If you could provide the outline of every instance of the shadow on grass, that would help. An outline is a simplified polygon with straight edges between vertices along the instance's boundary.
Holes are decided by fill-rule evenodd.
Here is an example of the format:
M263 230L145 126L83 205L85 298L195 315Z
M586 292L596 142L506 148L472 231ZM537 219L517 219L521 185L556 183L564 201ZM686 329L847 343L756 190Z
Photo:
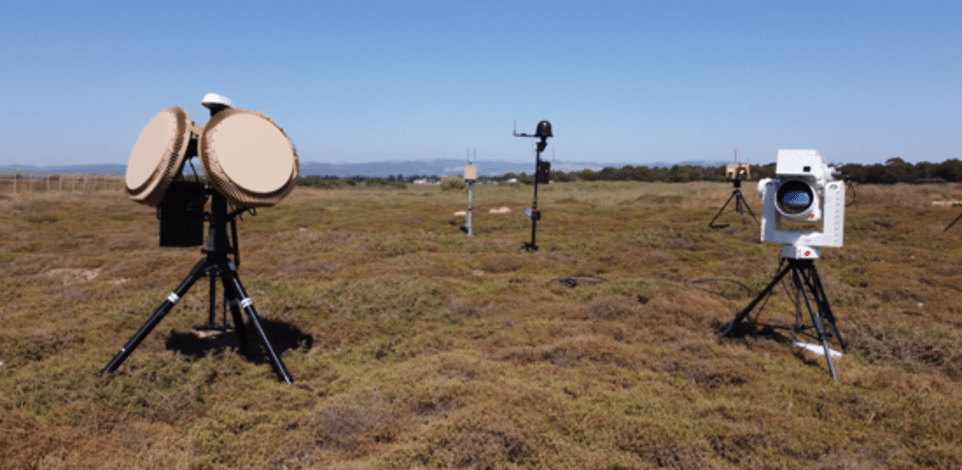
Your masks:
M794 326L790 327L757 323L743 321L737 325L726 335L725 339L740 339L751 348L753 340L764 339L784 344L791 345L796 341L802 341L817 344L821 341L818 337L814 327L804 325L796 334ZM806 366L821 367L824 363L824 358L820 356L813 356L793 346L792 354ZM720 334L730 323L719 323L716 327L716 334ZM830 343L839 341L832 332L827 331L826 336ZM836 349L838 345L832 345Z
M226 332L201 335L193 331L187 332L172 332L165 345L167 349L179 352L186 355L201 358L212 353L219 353L225 350L230 349L241 351L240 339L236 330L232 329ZM313 337L302 332L298 327L282 322L259 318L261 324L276 353L280 356L287 350L302 348L310 349L313 344ZM268 357L265 349L251 324L248 322L244 324L250 350L245 356L247 360L257 364L262 364L268 362Z
M767 339L782 343L791 344L796 341L821 342L814 327L814 326L802 324L797 333L794 325L790 326L757 323L745 320L739 323L726 335L725 339ZM715 325L715 333L719 334L730 325L730 322L722 323L718 321ZM826 323L826 336L829 341L839 341Z

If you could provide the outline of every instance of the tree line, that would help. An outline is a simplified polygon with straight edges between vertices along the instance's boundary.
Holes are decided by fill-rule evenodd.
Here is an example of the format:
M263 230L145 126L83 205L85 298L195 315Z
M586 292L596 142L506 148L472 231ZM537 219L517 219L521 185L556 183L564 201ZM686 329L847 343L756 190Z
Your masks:
M898 157L894 157L881 164L864 165L855 163L834 165L840 172L840 176L847 181L862 184L891 184L902 183L913 184L962 182L962 162L958 159L950 159L940 163L920 162L913 165ZM587 170L556 176L552 171L552 179L563 181L572 177L582 181L633 181L656 182L725 181L725 166L721 165L716 167L684 166L674 166L667 168L626 165L620 168L607 167L599 171ZM752 180L775 176L775 162L763 165L750 164Z
M844 180L860 184L895 184L899 183L914 184L962 182L962 162L958 159L949 159L940 163L920 162L912 165L897 156L881 164L834 164ZM725 165L710 167L689 165L666 167L655 167L626 165L620 168L606 167L598 171L587 169L568 172L551 170L550 179L554 182L591 181L685 182L698 181L725 181ZM299 179L302 185L319 187L353 186L360 183L369 186L399 186L412 183L417 179L437 183L442 179L435 175L406 176L400 175L381 177L371 177L357 176L345 178L330 176L310 176ZM534 175L523 172L518 174L512 172L499 176L479 176L478 183L498 183L514 180L523 184L534 184ZM776 163L772 162L764 165L751 164L751 175L753 180L775 176Z

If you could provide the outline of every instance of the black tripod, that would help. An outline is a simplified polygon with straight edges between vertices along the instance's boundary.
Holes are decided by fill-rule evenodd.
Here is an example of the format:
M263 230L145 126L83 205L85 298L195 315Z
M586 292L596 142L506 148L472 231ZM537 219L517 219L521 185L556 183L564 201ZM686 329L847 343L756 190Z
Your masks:
M795 301L796 305L796 321L793 331L796 335L807 327L802 326L802 317L801 300L803 299L823 347L828 366L832 377L837 381L836 373L831 357L825 325L826 319L844 352L847 346L838 331L835 318L832 312L812 259L804 259L782 258L779 271L773 279L744 310L737 314L733 320L717 338L721 340L733 330L737 324L744 320L759 302L769 294L776 284L780 282L785 275L791 272L794 286L796 291ZM811 293L812 301L810 301L808 293ZM813 309L812 300L816 304Z
M709 222L709 227L714 228L724 228L729 226L729 224L723 224L715 225L715 222L730 202L734 199L736 203L735 209L741 216L743 224L747 223L745 216L745 209L758 225L758 221L745 200L742 192L740 188L741 184L741 180L737 178L733 180L734 190L732 194L713 219Z
M115 371L131 353L188 291L197 280L205 276L210 278L210 299L209 324L195 327L198 330L215 330L224 331L230 327L226 325L226 309L229 304L237 335L239 339L241 352L246 355L250 355L250 346L241 314L242 308L266 352L272 366L280 379L289 384L292 383L292 378L271 344L261 324L252 302L241 283L234 264L228 259L228 255L234 255L234 262L239 264L239 256L235 218L247 209L243 208L228 214L227 209L227 202L223 195L215 191L210 191L212 198L212 212L208 214L209 226L208 244L201 251L207 255L191 271L178 287L167 298L145 323L103 369L102 373ZM216 282L217 278L221 279L224 289L224 324L215 324ZM231 225L234 244L232 248L227 233L227 225L228 221Z

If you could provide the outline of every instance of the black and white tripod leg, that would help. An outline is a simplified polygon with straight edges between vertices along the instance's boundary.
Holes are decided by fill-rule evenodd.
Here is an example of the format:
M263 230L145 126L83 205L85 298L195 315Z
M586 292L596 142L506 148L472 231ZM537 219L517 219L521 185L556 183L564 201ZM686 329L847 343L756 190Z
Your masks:
M207 260L203 259L194 267L188 276L167 298L122 348L101 371L101 373L112 372L116 370L132 352L178 302L198 279L205 276L205 271L208 265Z
M245 312L251 325L254 329L263 345L271 363L279 377L286 383L291 384L293 380L279 356L275 351L260 322L259 318L251 300L248 296L233 267L229 262L225 262L225 266L221 266L225 273L225 288L231 290L231 295L234 299L238 299L239 308Z
M823 318L828 322L843 351L847 353L847 345L837 329L836 319L833 313L817 272L813 264L811 269L809 281L813 292L817 292L819 309Z
M824 324L822 317L818 311L812 308L811 303L804 289L802 284L800 287L802 293L802 297L805 301L806 306L809 312L823 348L827 363L832 377L836 382L838 381L831 355L832 352L828 345L828 341ZM813 296L817 296L816 295L813 291Z

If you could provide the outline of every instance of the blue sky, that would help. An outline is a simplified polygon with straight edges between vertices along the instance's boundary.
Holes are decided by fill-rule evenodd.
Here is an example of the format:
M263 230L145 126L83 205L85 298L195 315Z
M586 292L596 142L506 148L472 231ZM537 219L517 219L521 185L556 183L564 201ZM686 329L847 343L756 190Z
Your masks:
M956 2L425 2L0 2L0 164L125 163L140 131L160 109L183 106L199 124L209 119L199 100L209 91L227 95L238 107L265 112L287 131L303 161L338 162L464 158L467 147L476 148L479 160L529 161L533 155L530 141L510 136L515 119L519 131L531 133L542 118L552 122L555 135L547 150L559 160L639 164L693 160L729 160L736 147L742 160L773 162L778 148L815 148L832 163L876 163L897 156L911 162L962 158L962 3Z

